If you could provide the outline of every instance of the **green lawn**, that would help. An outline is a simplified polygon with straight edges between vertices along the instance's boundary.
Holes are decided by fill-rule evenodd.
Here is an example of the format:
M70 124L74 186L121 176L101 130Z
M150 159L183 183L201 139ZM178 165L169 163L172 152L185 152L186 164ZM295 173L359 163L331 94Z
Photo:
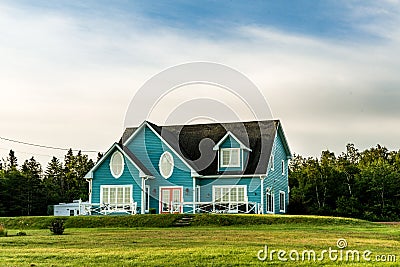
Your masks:
M64 235L60 236L51 235L48 230L26 230L27 236L14 236L19 230L8 230L9 237L0 237L0 266L144 266L264 266L268 265L295 266L299 265L308 266L312 263L308 261L298 261L280 262L275 254L273 263L268 260L264 262L257 260L257 252L267 244L270 250L296 250L301 252L306 249L314 249L317 253L330 248L337 249L336 243L339 238L345 238L348 243L347 250L372 250L370 258L374 260L377 255L395 255L400 258L399 250L400 244L400 226L386 226L374 224L322 226L301 224L277 224L275 225L208 227L164 228L95 228L89 229L79 228L67 228ZM379 266L385 264L374 262L347 262L343 261L331 262L327 254L322 264L334 266L338 265L355 266ZM396 266L396 263L388 263L384 266ZM317 261L311 265L322 265Z

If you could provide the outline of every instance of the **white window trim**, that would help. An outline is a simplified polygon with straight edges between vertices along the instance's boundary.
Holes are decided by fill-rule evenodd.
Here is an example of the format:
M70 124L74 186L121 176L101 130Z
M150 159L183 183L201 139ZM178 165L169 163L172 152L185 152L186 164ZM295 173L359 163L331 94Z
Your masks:
M184 195L183 186L159 186L159 214L162 214L162 203L163 205L162 198L162 190L165 189L180 189L181 193L181 203L185 202L184 201ZM183 203L180 207L179 213L183 213Z
M129 199L130 197L130 202L128 203L121 203L124 204L132 204L134 202L133 197L133 186L131 185L101 185L100 188L100 203L103 204L110 204L108 199L106 203L103 198L103 192L104 188L109 188L107 189L114 188L130 188L130 194Z
M272 171L274 171L274 162L275 158L273 153L272 153L270 158L271 170Z
M248 202L247 187L246 185L215 185L217 186L213 186L213 191L212 189L213 197L213 202L216 202L215 195L216 195L215 193L216 189L222 190L222 188L228 188L230 191L233 188L244 188L244 202ZM228 202L224 201L217 202L220 203L230 203L231 201L229 200ZM241 202L243 201L238 201Z
M275 202L274 193L271 192L270 188L267 188L266 195L266 213L269 214L274 214L275 212ZM272 200L272 211L268 211L268 195L270 195Z
M221 144L230 136L240 145L240 148L248 151L251 152L252 150L241 142L232 132L228 131L224 136L213 148L214 151L219 150Z
M160 156L159 163L159 171L162 177L164 177L166 179L170 178L172 176L174 169L175 165L174 164L174 159L171 153L167 151L166 151ZM161 163L162 159L165 155L169 155L172 161L171 163L172 167L169 173L169 174L164 176L162 171L161 170Z
M286 211L286 192L282 191L279 191L279 205L280 212L281 212L285 213ZM281 205L280 204L281 204L280 199L281 201L281 195L283 195L283 209L281 209Z
M224 168L235 167L241 167L241 149L239 148L221 148L220 151L220 167ZM230 160L231 158L231 151L234 151L232 150L237 150L238 152L238 156L237 160L238 164L234 165L230 164L224 165L223 162L223 151L229 151L230 155Z
M281 161L282 175L285 175L285 166L286 168L285 160L283 160Z
M111 157L109 165L110 171L112 175L115 179L117 179L121 177L124 171L125 166L125 162L123 154L117 150L117 151L114 152ZM112 166L114 157L118 154L121 156L122 162L122 169L120 174L118 175L116 175L113 171Z

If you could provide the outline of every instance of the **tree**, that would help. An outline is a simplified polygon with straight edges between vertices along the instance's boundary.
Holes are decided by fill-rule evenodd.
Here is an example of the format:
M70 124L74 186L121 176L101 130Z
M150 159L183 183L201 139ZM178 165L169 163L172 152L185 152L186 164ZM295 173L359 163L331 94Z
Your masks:
M40 164L33 157L29 160L26 160L22 166L21 169L22 174L25 176L26 188L23 194L26 196L24 200L26 207L27 216L32 215L42 215L46 213L46 207L44 199L44 191L42 185L42 169Z
M55 157L54 156L48 164L45 172L44 185L46 193L47 199L47 205L52 205L57 204L64 201L65 197L65 191L66 191L63 172L63 167L58 158Z
M94 166L94 162L85 155L83 155L80 150L75 157L71 149L70 149L65 157L64 162L64 167L63 172L67 186L66 198L68 202L78 199L87 200L88 198L88 185L84 177L87 172Z
M16 155L15 157L15 152L12 150L10 150L9 155L7 159L7 164L6 166L8 170L15 169L16 169L18 165L18 161Z

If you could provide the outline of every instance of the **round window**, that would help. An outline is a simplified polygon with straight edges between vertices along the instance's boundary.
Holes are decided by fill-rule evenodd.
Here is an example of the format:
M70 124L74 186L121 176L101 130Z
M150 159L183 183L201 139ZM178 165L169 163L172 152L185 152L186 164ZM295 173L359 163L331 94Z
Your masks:
M172 175L173 170L174 166L174 160L170 152L164 152L161 156L160 158L159 167L160 172L163 177L167 179L168 178Z
M124 168L124 159L122 154L118 151L115 151L111 158L110 164L110 168L111 174L115 177L113 178L118 178L122 175Z

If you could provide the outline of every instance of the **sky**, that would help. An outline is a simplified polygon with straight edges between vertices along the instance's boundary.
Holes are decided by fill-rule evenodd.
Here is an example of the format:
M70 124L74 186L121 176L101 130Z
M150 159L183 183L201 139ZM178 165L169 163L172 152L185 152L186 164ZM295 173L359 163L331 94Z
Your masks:
M120 137L124 129L124 117L130 102L142 85L154 75L169 67L191 61L209 61L227 65L241 72L257 85L267 100L275 118L281 120L292 152L300 155L316 157L324 150L328 149L338 154L345 150L346 144L353 143L361 150L380 144L391 150L399 150L400 118L400 0L367 1L328 0L322 1L122 1L80 1L68 0L52 1L2 0L0 6L0 137L47 146L104 152ZM66 151L34 147L0 140L0 158L5 158L11 148L15 150L20 162L33 156L44 165L54 156L62 158ZM188 95L195 97L194 92L188 89ZM94 159L97 153L87 152Z

